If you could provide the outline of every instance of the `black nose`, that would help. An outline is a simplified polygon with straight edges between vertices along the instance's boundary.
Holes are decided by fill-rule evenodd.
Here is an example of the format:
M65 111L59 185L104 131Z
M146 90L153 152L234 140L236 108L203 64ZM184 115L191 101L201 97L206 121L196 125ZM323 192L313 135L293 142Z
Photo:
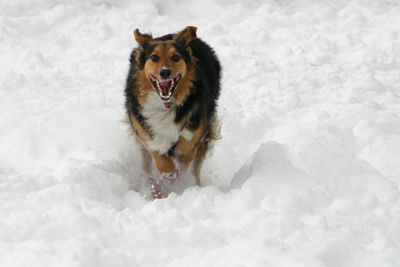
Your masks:
M171 73L172 72L168 69L161 69L160 73L160 77L163 79L166 79L170 77Z

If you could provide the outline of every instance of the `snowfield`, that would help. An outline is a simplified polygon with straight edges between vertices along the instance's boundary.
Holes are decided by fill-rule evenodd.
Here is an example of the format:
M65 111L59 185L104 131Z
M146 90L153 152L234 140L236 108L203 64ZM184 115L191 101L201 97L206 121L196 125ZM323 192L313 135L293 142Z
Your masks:
M400 267L400 2L396 0L353 0L349 1L283 0L126 1L5 0L0 3L0 264L4 267L148 267L166 266L325 267ZM141 169L140 155L124 121L124 88L131 49L136 46L133 35L134 27L157 36L181 30L188 25L198 26L198 36L215 48L223 67L222 91L218 112L222 125L222 139L215 143L202 168L203 188L196 187L191 177L178 181L169 198L153 201L149 199L149 186Z

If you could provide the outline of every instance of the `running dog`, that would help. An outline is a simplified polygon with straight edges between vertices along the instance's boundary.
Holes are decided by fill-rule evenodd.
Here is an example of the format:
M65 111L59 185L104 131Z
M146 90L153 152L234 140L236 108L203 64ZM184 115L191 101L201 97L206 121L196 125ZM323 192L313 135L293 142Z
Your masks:
M198 186L200 186L200 169L210 143L219 138L219 128L216 117L216 106L220 91L220 79L221 67L216 55L212 48L196 36L196 27L189 26L175 34L168 34L154 39L151 34L142 34L137 28L133 33L139 46L133 50L130 57L130 66L125 89L126 105L126 110L133 132L141 147L143 162L143 168L151 180L152 159L162 179L167 180L179 179L181 164L186 168L191 164L192 172Z

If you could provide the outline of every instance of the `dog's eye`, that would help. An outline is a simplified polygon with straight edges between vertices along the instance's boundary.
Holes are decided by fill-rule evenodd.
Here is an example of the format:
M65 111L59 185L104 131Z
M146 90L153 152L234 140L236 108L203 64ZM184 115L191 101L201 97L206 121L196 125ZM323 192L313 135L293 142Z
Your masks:
M177 62L179 61L181 57L179 55L175 54L170 58L174 61Z
M160 57L157 55L154 55L150 56L150 59L154 62L156 62L160 60Z

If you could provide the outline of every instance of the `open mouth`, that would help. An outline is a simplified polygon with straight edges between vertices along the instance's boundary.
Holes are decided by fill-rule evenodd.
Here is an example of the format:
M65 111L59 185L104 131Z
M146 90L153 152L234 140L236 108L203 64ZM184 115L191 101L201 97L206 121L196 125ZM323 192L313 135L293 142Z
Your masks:
M169 102L171 99L175 88L181 78L181 74L178 74L175 78L166 80L158 80L157 77L152 74L150 74L150 80L154 88L155 88L159 95L161 99L165 102Z

